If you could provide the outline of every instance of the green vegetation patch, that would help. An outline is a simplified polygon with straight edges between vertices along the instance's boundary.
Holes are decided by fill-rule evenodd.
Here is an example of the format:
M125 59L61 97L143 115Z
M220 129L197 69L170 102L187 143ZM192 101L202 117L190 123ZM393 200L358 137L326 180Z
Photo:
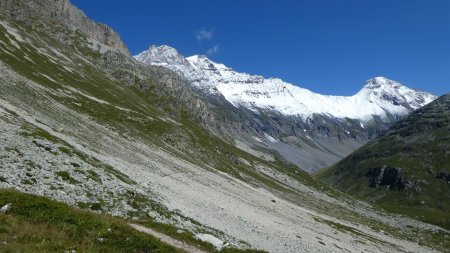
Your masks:
M20 193L12 190L0 190L0 207L12 203L12 209L5 214L0 214L0 241L5 243L1 245L1 252L56 252L60 253L70 249L79 252L157 252L161 253L184 252L165 244L149 235L138 232L130 227L124 220L104 215L100 215L67 206L68 205L49 200L43 197Z
M71 184L77 184L81 183L72 177L71 176L69 172L65 171L58 171L60 172L56 172L55 175L56 175L62 179L63 180Z
M94 171L92 170L88 170L86 171L88 175L87 177L90 179L99 183L102 183L100 176Z

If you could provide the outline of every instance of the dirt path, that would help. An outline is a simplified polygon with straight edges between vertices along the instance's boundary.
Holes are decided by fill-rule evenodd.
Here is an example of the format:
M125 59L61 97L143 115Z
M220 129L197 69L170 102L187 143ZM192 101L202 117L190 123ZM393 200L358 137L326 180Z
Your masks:
M129 225L138 231L148 234L154 237L159 239L163 242L168 244L176 248L178 248L186 251L190 253L206 253L208 252L199 249L183 242L170 237L166 235L149 228L139 225L130 223Z

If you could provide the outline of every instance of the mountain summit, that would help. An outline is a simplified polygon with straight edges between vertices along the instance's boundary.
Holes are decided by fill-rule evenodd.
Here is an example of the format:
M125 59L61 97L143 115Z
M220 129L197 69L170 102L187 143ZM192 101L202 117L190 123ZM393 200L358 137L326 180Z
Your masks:
M177 50L171 47L164 45L161 46L151 45L148 50L136 56L136 59L141 62L145 61L152 62L152 65L189 65L188 61L180 54L179 54Z
M428 93L414 90L407 87L398 82L382 77L378 77L368 80L362 90L352 96L334 96L322 95L275 78L265 78L261 76L240 73L222 64L214 62L204 56L195 55L190 57L184 58L174 49L168 46L157 47L153 46L150 49L139 54L135 58L142 63L150 65L163 65L188 79L194 87L198 88L208 93L218 93L222 95L232 104L237 107L244 107L253 111L273 111L288 116L297 116L305 120L316 114L326 115L332 117L357 119L363 122L369 121L375 117L379 117L383 119L405 115L413 110L425 105L434 100L436 96Z

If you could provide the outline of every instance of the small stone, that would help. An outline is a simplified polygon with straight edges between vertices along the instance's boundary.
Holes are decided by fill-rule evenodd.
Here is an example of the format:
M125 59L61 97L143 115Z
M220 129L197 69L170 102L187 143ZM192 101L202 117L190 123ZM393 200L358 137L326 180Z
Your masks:
M421 202L420 200L420 205L425 205L426 203L426 202L422 200Z
M70 166L71 165L74 167L78 168L83 167L83 164L81 163L74 162L70 162Z
M185 233L184 232L184 230L180 229L179 228L176 232L179 234Z
M0 213L4 213L2 214L9 212L11 210L12 206L12 205L13 204L9 203L0 208Z
M101 237L101 238L96 239L100 242L102 242L106 241L106 238Z

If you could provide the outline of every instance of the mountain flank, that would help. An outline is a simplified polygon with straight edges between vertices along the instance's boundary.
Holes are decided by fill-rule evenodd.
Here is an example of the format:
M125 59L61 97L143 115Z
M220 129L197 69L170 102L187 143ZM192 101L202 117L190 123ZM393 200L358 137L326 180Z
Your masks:
M448 228L450 227L450 95L448 94L413 112L405 118L396 123L387 131L333 166L318 173L318 177L346 192L374 203L390 211L407 214L413 217Z

